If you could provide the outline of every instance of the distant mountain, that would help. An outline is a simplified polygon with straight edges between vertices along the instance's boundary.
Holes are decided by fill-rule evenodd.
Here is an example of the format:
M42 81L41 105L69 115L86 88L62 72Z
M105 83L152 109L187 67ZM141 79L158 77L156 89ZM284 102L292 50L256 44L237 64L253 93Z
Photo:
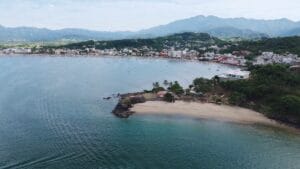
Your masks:
M300 36L300 27L284 32L281 36Z
M6 27L0 26L0 41L5 42L15 42L38 41L47 41L70 40L78 41L87 40L108 40L121 39L131 35L131 32L107 32L93 31L81 29L69 29L53 30L41 28L27 27L8 28Z
M259 33L248 29L239 29L232 27L221 27L217 28L211 29L207 31L206 32L213 36L221 38L226 38L239 37L249 39L259 39L263 37L269 37L269 35L263 33Z
M142 38L150 38L169 35L177 33L189 32L202 33L207 33L220 38L228 38L237 37L249 39L255 39L263 37L289 36L300 35L300 22L296 22L286 19L268 20L264 20L240 18L221 18L213 16L204 16L200 15L195 17L176 21L171 23L135 32L115 32L93 31L82 29L67 29L55 30L27 27L8 28L0 25L0 42L16 42L39 41L54 41L67 40L74 41L97 40L114 40L119 39Z
M139 33L147 35L157 36L175 33L182 32L201 32L208 33L212 32L216 34L216 35L220 34L224 37L232 37L244 35L242 32L245 32L246 37L253 36L255 37L260 34L265 34L269 36L280 36L284 32L300 27L300 22L294 22L290 20L286 19L268 20L248 19L244 18L221 18L213 16L203 16L198 16L186 19L180 20L167 24L140 31Z

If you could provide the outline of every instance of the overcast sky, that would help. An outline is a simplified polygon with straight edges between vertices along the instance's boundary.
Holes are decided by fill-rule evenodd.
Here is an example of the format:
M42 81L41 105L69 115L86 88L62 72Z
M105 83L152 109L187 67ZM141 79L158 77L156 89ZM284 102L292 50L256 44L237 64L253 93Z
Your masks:
M83 28L95 30L117 31L118 30L137 30L168 23L175 20L186 18L198 15L213 15L221 17L241 17L263 19L288 18L295 21L300 21L300 0L0 0L0 25L12 27L21 26L25 26L44 27L54 29L67 28Z

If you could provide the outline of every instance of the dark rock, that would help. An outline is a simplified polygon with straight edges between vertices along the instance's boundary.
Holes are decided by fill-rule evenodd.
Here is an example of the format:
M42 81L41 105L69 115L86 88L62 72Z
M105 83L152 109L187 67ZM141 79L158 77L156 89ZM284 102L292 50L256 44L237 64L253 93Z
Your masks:
M143 103L147 101L146 100L145 97L141 95L136 95L138 96L131 96L130 99L131 104Z
M130 115L129 110L130 106L126 104L123 104L119 102L115 108L112 113L118 117L123 118L128 118L131 114Z
M135 112L130 111L130 109L133 105L138 103L142 103L146 102L146 98L139 94L138 95L132 94L129 95L129 94L125 96L127 97L122 97L119 101L115 108L112 112L115 115L120 118L127 118L133 114Z

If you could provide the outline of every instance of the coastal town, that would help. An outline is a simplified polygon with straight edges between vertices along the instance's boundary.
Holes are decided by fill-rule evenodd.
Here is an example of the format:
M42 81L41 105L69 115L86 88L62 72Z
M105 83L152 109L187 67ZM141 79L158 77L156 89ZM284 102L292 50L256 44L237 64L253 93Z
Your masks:
M82 55L85 56L127 56L150 57L178 59L194 60L214 62L218 63L231 65L236 66L247 66L249 63L254 65L281 64L287 64L292 66L300 64L300 59L298 55L289 53L283 54L278 54L273 52L267 51L261 52L261 54L253 57L255 58L250 60L246 58L252 53L249 51L234 51L231 53L222 53L220 52L223 48L214 45L209 47L203 47L198 50L191 50L187 48L186 49L176 50L174 46L169 49L163 49L159 52L148 48L147 46L140 48L125 48L118 50L116 48L110 49L100 49L92 48L78 49L74 49L60 48L54 49L40 50L43 48L10 48L0 49L0 55L17 55L23 54L27 55L38 54L60 55L63 56L78 56Z

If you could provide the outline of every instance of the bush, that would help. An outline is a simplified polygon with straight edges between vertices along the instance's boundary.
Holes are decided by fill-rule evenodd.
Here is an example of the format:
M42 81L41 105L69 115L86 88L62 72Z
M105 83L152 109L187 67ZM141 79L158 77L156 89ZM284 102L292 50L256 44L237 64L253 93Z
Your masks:
M279 112L277 113L283 114L294 115L300 117L300 97L292 95L287 95L278 99L275 105L274 106L274 111Z
M246 101L246 96L243 94L238 92L234 92L230 95L229 99L229 103L231 104L238 105L244 104Z
M170 102L175 102L175 100L174 96L170 93L166 93L163 99L165 100L163 101Z
M154 88L153 87L152 92L155 93L162 91L165 91L165 88L161 87L156 87L158 88Z
M176 81L175 81L173 85L172 83L168 89L174 93L180 95L184 93L184 90L182 86Z
M202 78L198 78L194 80L193 83L196 92L208 92L212 90L212 81L207 79Z

